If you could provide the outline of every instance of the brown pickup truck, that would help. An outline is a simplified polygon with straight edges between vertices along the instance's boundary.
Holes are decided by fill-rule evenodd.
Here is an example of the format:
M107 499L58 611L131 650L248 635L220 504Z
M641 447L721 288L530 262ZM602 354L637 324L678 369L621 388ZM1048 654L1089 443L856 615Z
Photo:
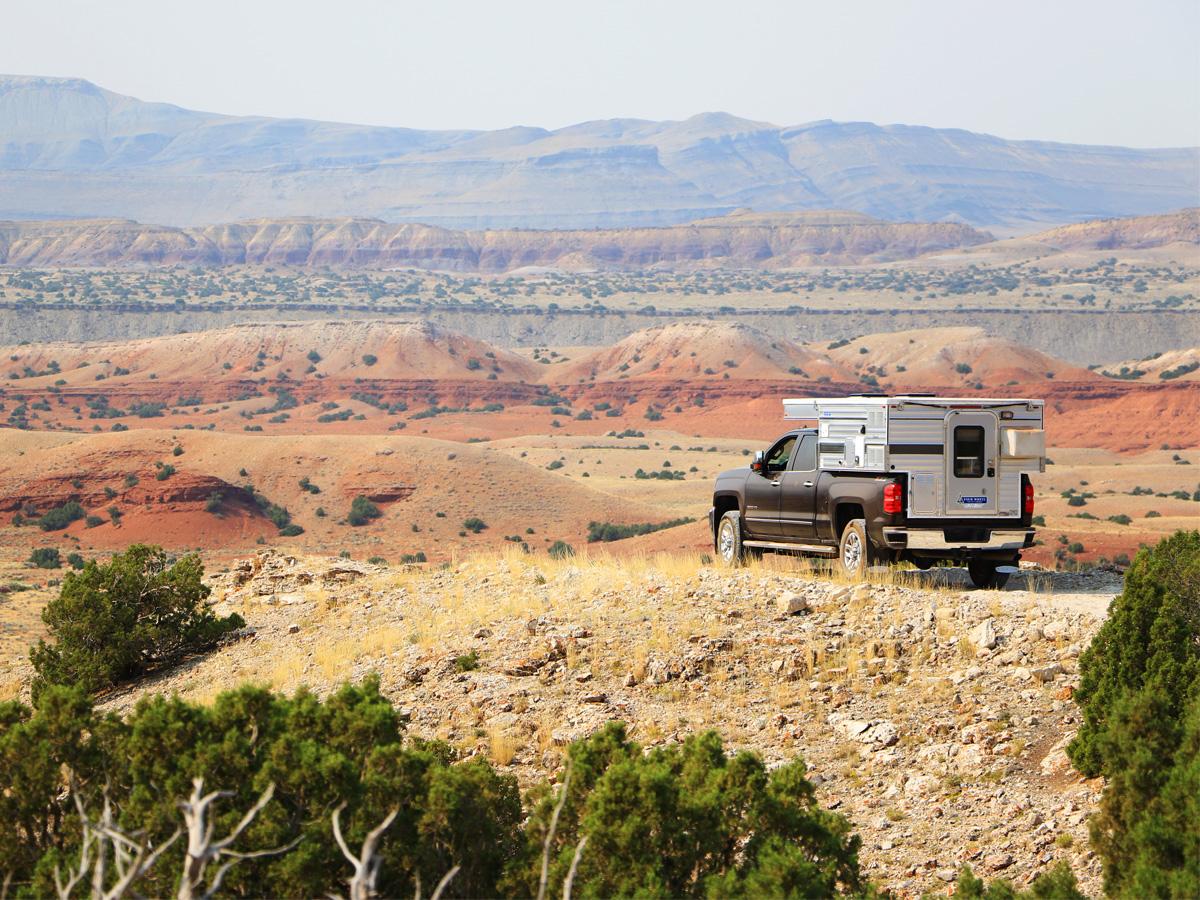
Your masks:
M782 435L766 450L757 452L749 466L721 473L716 479L709 519L716 551L725 564L738 565L748 554L777 551L828 556L848 575L861 578L872 566L907 561L925 570L942 559L965 562L973 582L979 587L1002 588L1020 559L1020 551L1032 544L1032 486L1027 475L1020 474L1020 509L1011 515L939 515L931 519L910 515L911 475L893 464L883 470L860 471L844 466L822 468L820 461L829 455L818 428L800 428ZM966 442L977 438L976 431L962 435L963 452L976 452ZM986 479L986 454L980 449L980 481Z

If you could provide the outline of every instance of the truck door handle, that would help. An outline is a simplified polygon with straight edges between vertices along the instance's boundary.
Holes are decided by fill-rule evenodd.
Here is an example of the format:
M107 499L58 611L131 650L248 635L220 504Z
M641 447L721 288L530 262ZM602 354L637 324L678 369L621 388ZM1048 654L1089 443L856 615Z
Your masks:
M802 483L804 487L812 487L814 486L814 482L810 481L806 481Z
M773 481L769 484L773 487L778 487L780 483L779 481Z

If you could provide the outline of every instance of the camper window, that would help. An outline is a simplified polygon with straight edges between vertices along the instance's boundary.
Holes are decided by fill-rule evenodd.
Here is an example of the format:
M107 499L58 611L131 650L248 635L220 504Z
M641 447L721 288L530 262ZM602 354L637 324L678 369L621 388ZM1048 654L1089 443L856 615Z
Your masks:
M953 449L954 453L954 473L955 477L972 478L982 477L984 469L984 428L980 426L963 426L954 427Z

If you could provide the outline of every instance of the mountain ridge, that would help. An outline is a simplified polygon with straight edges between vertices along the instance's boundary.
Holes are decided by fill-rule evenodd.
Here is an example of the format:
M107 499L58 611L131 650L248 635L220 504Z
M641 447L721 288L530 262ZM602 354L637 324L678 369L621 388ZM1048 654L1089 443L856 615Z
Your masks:
M953 221L1013 234L1093 218L1158 213L1191 204L1200 191L1198 148L1139 149L1009 140L955 129L824 120L782 127L721 113L702 113L680 121L603 119L550 130L521 125L497 131L416 129L198 112L165 103L148 103L105 90L85 80L0 75L0 216L19 219L113 216L193 226L253 216L365 216L454 227L588 227L670 225L750 206L766 211L845 208L888 220Z

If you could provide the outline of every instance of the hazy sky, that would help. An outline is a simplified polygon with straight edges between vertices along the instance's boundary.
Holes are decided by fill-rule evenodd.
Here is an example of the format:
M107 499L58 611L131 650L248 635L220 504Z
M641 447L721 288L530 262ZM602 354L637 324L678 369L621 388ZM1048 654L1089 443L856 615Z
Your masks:
M618 117L674 119L716 109L785 126L823 118L959 127L1008 137L1145 146L1200 145L1200 3L1195 0L805 0L794 2L676 0L491 0L204 0L9 0L0 32L0 72L84 77L116 92L218 112L302 117L425 128L498 128L518 124L556 127L591 119Z

